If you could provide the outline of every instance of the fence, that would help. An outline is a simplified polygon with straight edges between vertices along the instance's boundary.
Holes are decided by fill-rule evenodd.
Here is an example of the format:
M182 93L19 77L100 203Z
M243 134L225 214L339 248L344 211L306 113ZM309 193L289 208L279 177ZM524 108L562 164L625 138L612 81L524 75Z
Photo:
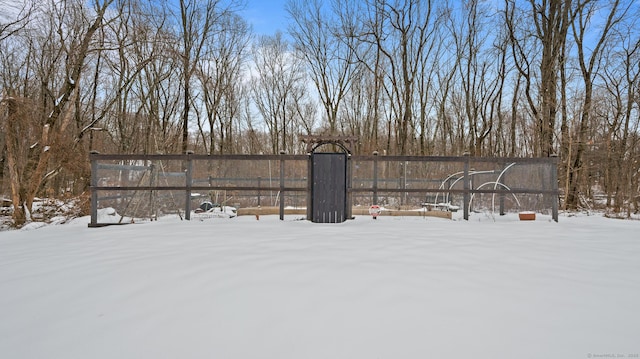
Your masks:
M119 224L125 217L155 219L162 215L172 213L190 220L192 212L202 200L243 208L276 206L281 219L288 208L296 208L305 213L310 197L309 155L303 155L113 155L92 153L90 157L92 174L91 185L91 227L114 223L98 223L98 209L113 207L120 216ZM500 158L409 156L374 156L350 156L347 184L348 202L350 206L367 208L373 204L396 208L427 208L453 211L461 209L466 220L472 212L484 211L501 214L523 210L551 213L553 220L558 221L557 158Z

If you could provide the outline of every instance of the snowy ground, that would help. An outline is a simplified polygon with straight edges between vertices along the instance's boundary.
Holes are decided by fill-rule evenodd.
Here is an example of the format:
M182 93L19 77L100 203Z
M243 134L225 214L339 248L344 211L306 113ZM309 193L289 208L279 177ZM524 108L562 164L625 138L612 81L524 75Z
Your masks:
M291 216L280 222L277 216L191 221L164 218L157 222L88 229L88 218L36 230L0 232L0 358L280 358L543 358L640 357L640 221L621 221L596 216L561 216L558 224L539 214L536 221L517 221L517 216L493 217L474 213L469 221L414 217L382 217L375 221L364 216L341 224L314 224Z

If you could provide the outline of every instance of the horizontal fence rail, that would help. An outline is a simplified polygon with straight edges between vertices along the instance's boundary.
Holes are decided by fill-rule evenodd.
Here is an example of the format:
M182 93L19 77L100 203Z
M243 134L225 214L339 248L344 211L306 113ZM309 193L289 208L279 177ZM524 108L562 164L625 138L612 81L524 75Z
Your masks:
M91 165L91 227L97 227L110 224L98 221L98 209L111 207L123 218L143 218L156 219L160 215L173 213L190 220L193 211L202 200L239 207L277 207L282 220L286 209L296 209L295 214L308 207L311 186L309 172L310 155L201 155L193 154L177 155L118 155L91 153L90 157ZM553 220L558 221L558 203L557 158L498 158L462 156L388 156L367 155L348 157L349 167L347 185L350 206L367 208L373 204L397 208L443 207L461 209L466 220L475 211L503 212L521 210L550 211Z

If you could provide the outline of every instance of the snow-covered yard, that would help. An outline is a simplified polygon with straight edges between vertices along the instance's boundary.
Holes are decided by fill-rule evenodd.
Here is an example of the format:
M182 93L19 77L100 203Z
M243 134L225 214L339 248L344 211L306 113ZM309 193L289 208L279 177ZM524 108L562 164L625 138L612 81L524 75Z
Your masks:
M516 214L497 218L474 213L469 221L416 217L362 217L340 224L315 224L290 216L281 221L275 216L184 221L166 217L157 222L99 228L87 228L88 218L35 230L0 232L0 358L137 358L538 358L583 358L609 355L637 358L640 353L640 221L613 220L597 215L561 216L558 224L539 214L536 221L519 221Z

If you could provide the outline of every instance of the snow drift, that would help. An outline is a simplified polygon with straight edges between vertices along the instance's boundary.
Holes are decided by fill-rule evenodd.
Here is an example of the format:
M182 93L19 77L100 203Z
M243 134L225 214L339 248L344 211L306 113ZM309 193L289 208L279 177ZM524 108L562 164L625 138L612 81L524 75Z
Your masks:
M365 216L340 224L314 224L291 216L280 222L276 216L244 217L189 222L164 218L157 222L87 229L88 218L32 231L0 232L0 358L333 358L585 358L589 355L627 355L640 353L640 310L640 257L639 222L611 220L597 216L561 217L559 224L540 214L535 221L518 222L517 215L494 218L475 213L468 222L416 217L382 217L375 221Z

